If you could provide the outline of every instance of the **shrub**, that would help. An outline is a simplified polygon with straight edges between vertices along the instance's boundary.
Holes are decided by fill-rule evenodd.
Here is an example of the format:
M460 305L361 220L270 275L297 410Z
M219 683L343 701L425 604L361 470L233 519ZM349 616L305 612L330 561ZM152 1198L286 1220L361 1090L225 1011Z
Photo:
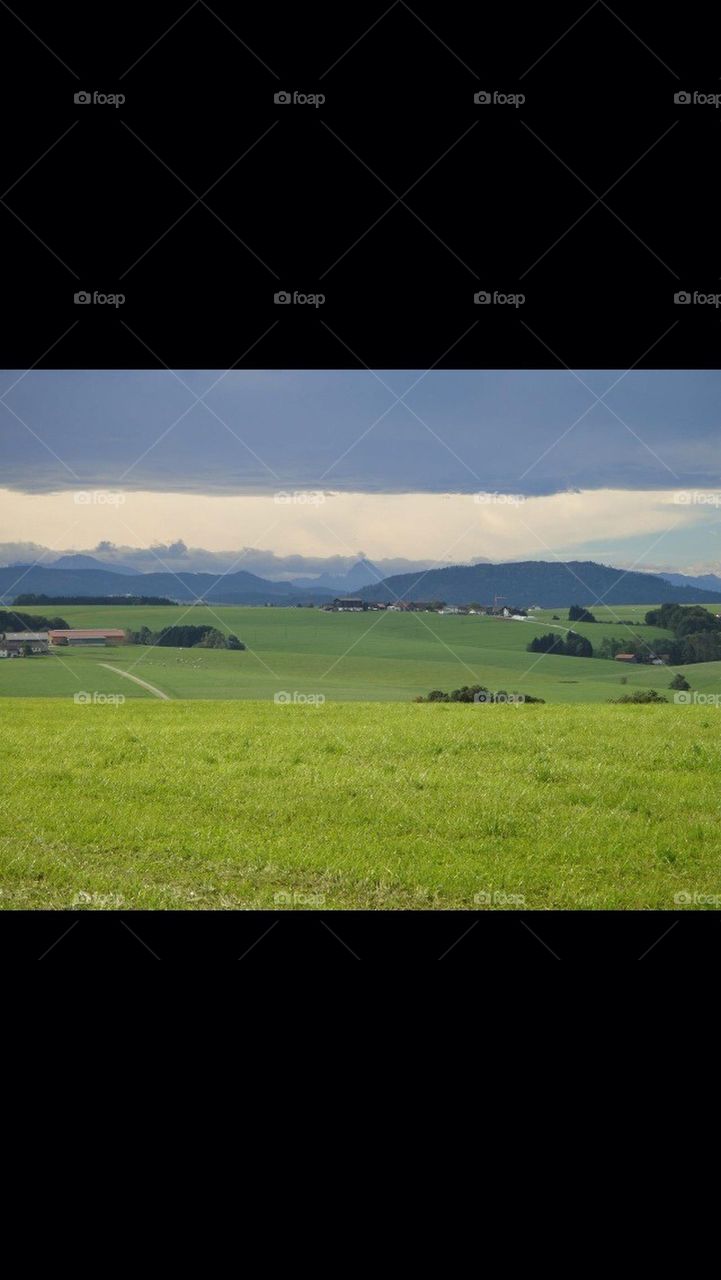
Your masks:
M627 694L618 699L609 701L619 704L636 704L659 703L667 703L668 699L662 695L658 694L654 689L648 690L637 691L631 694Z
M574 604L569 607L568 617L569 621L579 621L593 624L596 620L593 614L579 605Z
M470 703L506 703L514 699L514 695L510 695L504 690L493 692L482 686L476 685L474 686L465 686L447 693L440 690L433 690L426 697L418 696L414 698L414 702L437 703L459 702ZM527 694L522 696L523 702L536 704L545 702L545 700ZM515 699L521 697L521 695L515 695Z

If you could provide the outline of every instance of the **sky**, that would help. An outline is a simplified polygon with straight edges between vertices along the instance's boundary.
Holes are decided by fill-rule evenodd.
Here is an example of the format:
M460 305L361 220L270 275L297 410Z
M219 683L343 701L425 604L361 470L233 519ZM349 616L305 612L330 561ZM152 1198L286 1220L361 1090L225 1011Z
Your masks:
M363 554L390 573L440 563L529 559L595 559L622 567L714 573L721 569L721 374L717 371L480 371L347 371L0 371L0 563L47 561L66 551L82 551L142 569L245 569L275 578L343 570Z

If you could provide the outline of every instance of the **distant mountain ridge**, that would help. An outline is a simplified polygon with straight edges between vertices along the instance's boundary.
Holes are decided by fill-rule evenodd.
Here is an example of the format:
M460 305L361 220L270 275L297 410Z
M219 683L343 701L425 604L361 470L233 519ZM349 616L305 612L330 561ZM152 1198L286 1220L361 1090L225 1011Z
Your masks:
M607 604L719 603L721 591L670 582L661 575L622 570L590 561L551 562L533 561L498 564L480 563L395 575L359 586L350 586L347 575L341 576L343 587L299 586L289 582L268 580L245 570L221 575L204 572L119 574L116 569L101 568L69 569L41 565L0 568L0 601L9 602L18 594L31 593L53 596L102 596L147 595L164 596L183 603L202 597L215 604L323 604L337 595L352 594L366 600L393 603L398 599L443 600L451 605L477 602L489 606L497 595L505 605L567 608L572 602L591 607L599 600Z
M360 559L345 574L335 575L324 573L316 577L303 579L299 578L293 580L293 585L301 588L330 590L340 594L347 594L367 584L382 581L384 577L383 572L366 559Z
M697 588L715 593L721 601L721 577L714 574L708 574L695 576L676 573L662 573L657 575L675 586Z
M695 587L673 585L658 575L624 570L591 562L532 561L450 567L388 577L379 584L369 584L356 592L361 599L392 603L399 599L442 600L449 604L478 603L491 606L496 596L502 597L502 603L526 608L533 605L550 608L564 608L575 602L588 607L598 602L610 604L715 603L721 599L721 593L708 591Z
M122 575L137 576L137 570L125 565L103 562L90 555L82 553L71 553L60 557L47 566L54 569L75 570L81 570L85 569L94 570L98 569Z
M166 572L124 575L108 570L66 570L40 566L12 566L0 569L0 601L9 602L18 594L32 593L52 596L145 595L164 596L184 603L202 597L212 603L253 604L323 603L334 597L331 591L300 589L289 583L271 581L246 571L221 575L210 573L172 573Z

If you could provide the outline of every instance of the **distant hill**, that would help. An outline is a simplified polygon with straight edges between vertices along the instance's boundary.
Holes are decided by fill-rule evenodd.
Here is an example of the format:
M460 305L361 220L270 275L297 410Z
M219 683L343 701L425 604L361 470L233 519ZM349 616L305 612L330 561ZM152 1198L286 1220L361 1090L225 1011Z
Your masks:
M103 562L90 555L80 553L64 555L46 567L54 569L75 570L87 569L92 570L99 569L117 574L137 576L137 570L127 566Z
M364 599L392 602L398 599L442 600L450 604L477 603L491 605L496 595L504 597L503 603L526 608L533 605L549 608L562 608L574 603L590 606L598 602L610 604L712 603L719 599L718 593L695 587L673 585L660 576L623 570L591 562L530 562L455 566L418 573L391 576L377 585L368 585L355 593Z
M666 573L657 575L673 585L679 587L687 587L712 592L721 602L721 577L714 574L692 576L681 574Z
M660 575L630 572L590 562L530 562L457 566L392 576L359 588L349 584L345 574L341 586L297 586L292 583L267 580L245 570L219 576L211 573L172 573L120 574L106 567L74 569L40 566L0 568L0 601L10 603L18 595L31 593L52 596L164 596L181 603L202 597L214 604L321 604L338 595L351 593L367 600L440 599L450 603L493 603L494 595L505 596L503 603L525 607L536 604L546 607L564 607L574 603L591 607L599 597L608 604L717 603L721 598L720 590L673 584Z
M25 569L21 565L0 569L0 601L10 602L19 594L31 593L52 596L149 596L164 596L180 602L190 601L202 596L210 602L234 604L297 603L322 603L334 597L332 591L300 589L289 583L269 581L247 571L239 571L221 576L210 573L175 573L164 572L121 576L107 569L64 570L36 565Z

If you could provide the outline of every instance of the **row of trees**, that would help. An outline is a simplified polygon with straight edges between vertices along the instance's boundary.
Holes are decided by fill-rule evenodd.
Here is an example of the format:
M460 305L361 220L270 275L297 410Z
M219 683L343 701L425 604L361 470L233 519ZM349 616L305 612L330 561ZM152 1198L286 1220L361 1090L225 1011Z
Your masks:
M13 611L0 610L0 634L24 631L46 631L50 629L68 629L69 624L61 617L48 617L41 615L20 613Z
M594 623L597 621L594 615L583 607L576 604L572 604L569 609L568 614L568 620L572 622L574 621L588 623Z
M14 600L14 605L45 605L49 604L74 605L172 605L176 602L160 596L115 596L101 595L93 596L85 595L49 596L44 594L26 593L17 596Z
M658 656L657 649L668 664L675 666L721 660L721 637L711 632L701 632L686 636L683 640L666 639L654 642L657 648L651 642L633 637L626 639L619 639L615 637L605 637L595 652L596 657L604 659L614 659L619 652L633 655L638 663L651 663Z
M177 625L167 627L157 632L151 632L147 626L143 626L138 631L126 630L127 643L165 647L175 647L243 650L247 647L233 634L224 635L216 628L209 626Z
M561 656L584 657L593 657L593 649L590 640L571 630L566 633L565 637L554 633L548 633L534 638L527 646L527 651L533 653L551 653Z

